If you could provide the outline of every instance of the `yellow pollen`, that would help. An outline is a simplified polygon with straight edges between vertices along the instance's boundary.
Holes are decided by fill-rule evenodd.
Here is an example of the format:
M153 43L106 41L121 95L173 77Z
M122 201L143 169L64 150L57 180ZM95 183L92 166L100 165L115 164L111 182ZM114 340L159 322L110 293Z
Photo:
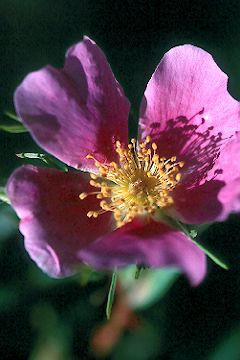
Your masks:
M130 221L135 217L144 215L153 216L161 208L165 209L173 205L173 200L171 193L181 179L180 169L185 165L183 161L177 162L176 155L170 158L160 157L157 153L157 145L155 142L151 143L151 137L147 136L145 140L137 145L137 140L133 137L127 147L123 146L120 141L117 141L115 150L118 156L118 162L112 162L108 164L99 162L92 154L88 154L87 158L93 160L95 165L98 169L99 175L90 174L91 179L89 184L97 190L89 193L84 192L79 195L80 200L85 199L88 195L93 195L100 199L99 210L92 210L88 211L87 216L96 218L100 215L109 211L113 212L114 218L116 220L117 226L121 226Z

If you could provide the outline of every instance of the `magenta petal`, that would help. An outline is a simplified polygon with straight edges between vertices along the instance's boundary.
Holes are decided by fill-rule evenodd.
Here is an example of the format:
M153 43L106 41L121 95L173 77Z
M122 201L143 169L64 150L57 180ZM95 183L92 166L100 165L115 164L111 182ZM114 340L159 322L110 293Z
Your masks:
M163 129L169 119L176 119L180 116L184 116L188 119L192 118L191 124L196 122L196 117L191 118L201 110L204 109L203 113L198 115L198 119L202 117L206 119L206 124L205 128L209 126L214 126L216 132L221 131L226 136L232 135L240 127L239 120L239 113L240 109L239 102L232 98L227 91L227 85L228 77L217 65L210 54L200 48L189 45L184 45L173 48L165 54L155 71L147 86L141 108L141 117L140 126L145 136L149 134L149 130L158 133L157 124Z
M239 160L240 148L240 133L238 133L222 146L218 159L216 159L214 167L209 174L213 178L201 185L188 189L185 185L180 185L173 191L174 205L174 210L170 213L186 223L197 224L216 221L223 221L228 217L231 212L240 212L240 164Z
M236 179L240 177L240 163L239 159L240 149L240 133L236 133L222 148L220 154L216 162L215 170L215 174L212 175L218 178L217 179L225 181L225 183L231 182Z
M210 54L199 48L189 45L175 47L167 52L156 69L147 86L141 106L139 130L142 137L151 135L157 143L160 156L171 156L176 155L178 159L185 162L183 170L185 175L183 180L194 183L199 182L203 179L209 178L208 173L214 165L220 149L228 138L240 129L240 107L239 102L232 98L227 90L227 76L217 65Z
M8 182L7 188L7 192L13 207L20 218L20 230L25 238L25 247L31 257L43 271L54 277L60 277L70 275L81 262L79 254L79 250L110 230L110 214L103 215L97 219L89 219L86 215L89 210L98 209L99 206L95 197L91 196L82 201L78 198L80 193L89 189L85 175L77 173L65 173L44 168L39 168L31 166L24 166L19 168L13 173Z
M222 210L217 219L215 220L222 221L226 220L228 216L232 213L239 213L240 211L240 176L227 184L220 192L218 196L219 201L222 205Z
M217 220L225 220L231 212L240 212L240 163L239 159L240 149L240 133L237 133L222 149L219 157L216 162L215 171L215 177L219 180L224 181L225 185L219 193L218 198L219 201L222 205L222 211Z
M136 219L135 220L116 230L98 241L91 244L86 248L81 251L81 255L84 260L91 265L101 269L102 268L109 269L123 267L130 264L144 265L156 268L163 267L176 267L185 273L189 279L192 285L197 285L202 281L206 273L206 258L203 252L195 245L181 232L162 223L151 221L145 224Z
M185 223L192 224L200 224L212 222L219 218L221 216L223 209L222 204L218 197L221 190L224 186L224 182L215 180L211 180L206 182L205 184L188 189L182 185L177 186L173 193L174 204L172 209L169 211L172 216L177 218Z
M127 144L128 138L128 120L129 104L120 86L116 80L104 55L94 42L85 37L85 39L68 50L63 70L58 70L50 66L29 74L15 91L15 103L16 111L39 145L44 149L67 164L76 168L80 168L85 170L94 169L94 165L92 159L86 159L86 154L93 153L99 161L115 161L114 143L118 139Z

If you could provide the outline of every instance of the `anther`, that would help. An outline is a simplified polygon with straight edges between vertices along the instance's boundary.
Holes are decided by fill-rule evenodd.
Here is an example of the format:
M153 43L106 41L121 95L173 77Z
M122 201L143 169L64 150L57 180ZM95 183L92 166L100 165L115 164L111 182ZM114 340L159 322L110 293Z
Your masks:
M92 217L94 212L92 211L88 211L87 213L87 217L91 218Z
M156 143L152 143L152 148L155 152L157 150L157 146Z
M88 159L94 159L93 155L91 154L87 154L86 157Z
M88 194L84 192L80 194L79 197L81 200L85 199L88 195Z
M179 182L182 176L182 174L181 173L177 173L175 177L176 181Z

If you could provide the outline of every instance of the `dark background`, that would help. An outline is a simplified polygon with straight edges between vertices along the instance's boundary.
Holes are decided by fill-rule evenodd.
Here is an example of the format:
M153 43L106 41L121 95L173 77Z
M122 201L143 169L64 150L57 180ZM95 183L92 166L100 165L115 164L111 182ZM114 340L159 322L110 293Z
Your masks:
M0 99L0 122L9 121L3 113L7 110L14 111L12 100L14 90L26 74L49 63L57 67L62 67L66 49L74 43L80 41L84 33L95 40L105 53L117 78L123 87L132 105L130 130L133 134L136 129L139 105L147 82L165 51L175 45L190 43L202 47L213 55L217 63L229 76L229 91L235 98L240 99L240 1L151 1L55 0L0 0L0 60L1 64ZM225 271L210 263L208 277L197 289L191 289L183 276L177 280L166 296L152 306L137 312L141 327L125 330L110 355L103 358L138 360L144 359L177 360L240 360L240 216L234 215L225 224L215 224L202 234L201 241L217 252L230 266L230 271ZM108 283L107 276L98 281L85 286L79 286L79 279L59 281L53 280L42 274L30 260L25 252L21 236L17 233L15 216L6 205L0 204L0 359L93 359L97 357L90 348L93 330L105 321L105 303L91 301L92 297L105 288ZM34 151L38 149L28 134L10 134L0 131L0 186L4 185L12 170L23 162L16 157L14 153Z

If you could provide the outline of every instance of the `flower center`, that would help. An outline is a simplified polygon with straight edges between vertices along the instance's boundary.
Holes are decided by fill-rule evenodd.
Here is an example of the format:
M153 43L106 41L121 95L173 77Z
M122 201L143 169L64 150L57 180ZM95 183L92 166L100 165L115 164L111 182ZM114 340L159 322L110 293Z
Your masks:
M97 191L86 193L82 193L78 196L83 199L90 195L94 195L99 199L101 199L100 204L101 209L87 212L88 217L96 217L108 211L112 211L118 227L130 221L136 216L147 215L153 216L159 208L165 208L173 205L173 200L171 196L171 192L179 182L181 178L180 168L183 168L184 162L176 162L176 155L168 159L157 155L157 145L151 142L150 135L145 140L137 146L136 139L132 139L127 148L123 147L119 141L116 142L116 149L119 159L119 163L113 162L107 164L101 163L95 159L93 155L90 154L86 157L94 160L95 165L98 169L99 175L91 174L90 185L98 189Z

